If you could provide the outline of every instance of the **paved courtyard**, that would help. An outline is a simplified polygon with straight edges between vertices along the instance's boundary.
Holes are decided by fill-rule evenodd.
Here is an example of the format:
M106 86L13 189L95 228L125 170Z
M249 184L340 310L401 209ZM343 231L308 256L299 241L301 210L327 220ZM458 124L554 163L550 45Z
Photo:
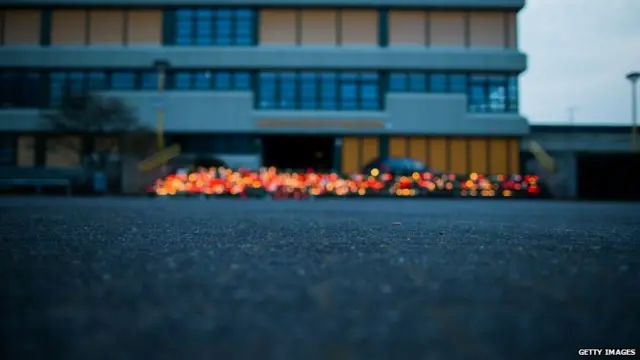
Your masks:
M567 359L576 357L578 348L640 348L640 204L525 201L457 200L338 200L292 201L111 198L74 198L0 197L0 268L3 304L2 327L9 359L122 360L161 359L209 360L256 359L312 360L319 359L472 359L476 360Z

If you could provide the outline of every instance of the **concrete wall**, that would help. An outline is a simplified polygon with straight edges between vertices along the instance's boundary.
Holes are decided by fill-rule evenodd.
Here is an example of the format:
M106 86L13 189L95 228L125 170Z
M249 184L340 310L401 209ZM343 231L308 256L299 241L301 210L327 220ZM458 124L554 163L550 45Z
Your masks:
M630 151L632 142L631 133L609 132L603 131L598 133L590 132L580 132L579 130L570 132L546 133L540 133L533 130L531 134L529 134L528 139L537 141L546 151L551 152L626 152ZM529 141L522 142L522 150L529 151Z
M546 186L553 197L561 199L575 199L578 195L578 179L577 156L576 152L566 151L556 151L548 153L555 159L557 168L554 173L549 172L534 159L531 159L524 164L523 172L529 174L537 174L540 178L542 183Z
M213 132L288 133L365 134L398 134L467 135L525 135L529 131L527 120L517 114L479 114L467 113L466 96L458 94L418 94L398 93L386 95L387 109L379 112L317 111L253 111L253 95L249 92L166 92L160 101L157 92L136 91L132 92L112 92L105 95L123 99L134 106L142 123L155 127L157 107L161 101L165 112L165 131L170 132L192 133ZM40 129L42 122L39 110L0 110L0 131L32 131Z
M526 70L526 56L515 49L457 48L381 48L376 45L369 46L337 47L309 47L311 48L267 46L240 48L201 47L121 46L97 46L61 46L49 47L27 46L8 46L0 47L0 67L71 68L102 68L116 66L120 68L151 68L154 61L161 59L169 61L172 67L184 69L192 68L221 69L266 69L315 68L373 70L390 69L428 70L432 71L445 70L519 72Z
M216 6L223 5L236 6L269 5L312 6L357 6L370 7L383 6L406 7L425 7L429 6L436 7L487 8L520 8L524 6L525 0L301 0L191 0L187 3L191 6L203 5L208 6ZM184 0L65 0L5 0L2 5L13 6L40 5L79 5L83 6L92 5L105 5L114 6L119 5L134 6L185 5Z

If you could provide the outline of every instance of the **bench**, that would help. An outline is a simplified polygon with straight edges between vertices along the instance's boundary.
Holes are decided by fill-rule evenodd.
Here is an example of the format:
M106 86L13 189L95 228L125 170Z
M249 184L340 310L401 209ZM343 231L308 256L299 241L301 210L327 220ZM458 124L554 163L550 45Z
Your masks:
M71 195L72 191L72 187L70 179L45 179L47 178L39 179L21 179L0 179L0 186L30 186L34 187L37 193L40 194L43 187L64 187L66 191L67 195Z

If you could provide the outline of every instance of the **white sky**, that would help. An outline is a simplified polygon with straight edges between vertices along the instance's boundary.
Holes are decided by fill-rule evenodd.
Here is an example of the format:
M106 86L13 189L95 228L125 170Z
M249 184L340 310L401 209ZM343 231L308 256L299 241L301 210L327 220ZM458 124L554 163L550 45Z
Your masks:
M533 123L569 123L569 107L575 107L574 117L575 123L631 123L631 86L625 75L631 71L640 71L640 0L528 0L525 9L519 13L519 46L528 56L528 69L521 77L520 86L521 112Z

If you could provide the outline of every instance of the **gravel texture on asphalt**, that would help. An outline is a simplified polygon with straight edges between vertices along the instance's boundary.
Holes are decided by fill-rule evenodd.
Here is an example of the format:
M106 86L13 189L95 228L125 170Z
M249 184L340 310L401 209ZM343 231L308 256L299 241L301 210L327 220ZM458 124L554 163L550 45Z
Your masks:
M340 200L292 201L111 198L60 198L0 197L0 270L2 286L2 328L9 359L120 360L166 359L195 360L435 359L511 360L576 358L579 348L640 348L640 204L529 201L453 200Z

